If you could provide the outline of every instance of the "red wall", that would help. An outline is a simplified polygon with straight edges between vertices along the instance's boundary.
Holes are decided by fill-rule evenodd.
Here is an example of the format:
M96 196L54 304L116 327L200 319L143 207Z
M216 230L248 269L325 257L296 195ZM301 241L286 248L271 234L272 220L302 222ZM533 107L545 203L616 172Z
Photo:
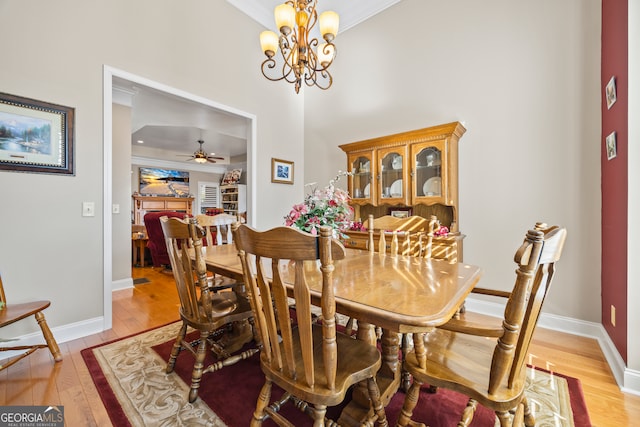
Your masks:
M627 235L628 189L627 185L628 169L628 6L628 0L602 0L602 53L601 76L602 104L601 166L602 202L602 322L623 359L627 362ZM605 92L605 87L613 75L616 79L617 101L608 110ZM607 159L605 139L613 130L617 134L617 156L611 160ZM616 306L616 327L611 324L611 305Z

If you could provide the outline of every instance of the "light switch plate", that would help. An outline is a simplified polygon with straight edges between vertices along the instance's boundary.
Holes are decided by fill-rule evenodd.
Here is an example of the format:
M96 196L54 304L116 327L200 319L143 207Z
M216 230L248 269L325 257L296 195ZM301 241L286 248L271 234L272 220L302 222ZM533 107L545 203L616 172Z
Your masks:
M95 203L93 202L83 202L82 207L82 216L85 217L94 217L95 215Z
M120 212L120 205L118 204L113 204L112 207L112 213L115 214L119 214Z

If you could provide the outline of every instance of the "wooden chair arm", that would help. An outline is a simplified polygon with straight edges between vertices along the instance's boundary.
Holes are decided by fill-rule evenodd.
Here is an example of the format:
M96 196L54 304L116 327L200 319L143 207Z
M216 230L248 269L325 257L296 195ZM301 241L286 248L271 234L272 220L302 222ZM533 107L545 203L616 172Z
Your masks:
M511 292L491 289L485 288L476 287L470 292L474 293L492 296L507 298L509 298L511 294Z
M487 337L492 337L499 338L503 333L502 322L500 318L483 315L476 313L467 312L460 315L459 319L454 318L450 320L445 324L438 327L440 329L471 335Z
M460 313L454 318L438 328L470 335L499 338L503 333L503 329L501 319L497 317L489 316L471 312L465 311ZM512 292L477 287L472 290L472 293L505 298L509 298Z

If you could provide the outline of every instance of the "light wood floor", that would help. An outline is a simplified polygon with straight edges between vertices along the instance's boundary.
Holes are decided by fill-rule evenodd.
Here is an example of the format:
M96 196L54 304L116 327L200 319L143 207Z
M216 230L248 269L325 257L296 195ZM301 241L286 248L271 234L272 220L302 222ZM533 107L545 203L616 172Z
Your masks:
M113 292L113 328L102 333L60 344L64 360L56 365L47 350L40 350L0 373L0 405L64 405L67 426L112 426L79 351L85 348L126 336L177 320L178 301L172 277L152 268L134 268L133 278L145 277L152 282L136 286L132 289ZM536 332L531 350L532 361L535 365L575 377L581 380L591 419L594 426L631 426L640 424L640 396L622 393L617 386L600 349L595 340L551 331L539 328ZM54 305L48 311L56 310Z

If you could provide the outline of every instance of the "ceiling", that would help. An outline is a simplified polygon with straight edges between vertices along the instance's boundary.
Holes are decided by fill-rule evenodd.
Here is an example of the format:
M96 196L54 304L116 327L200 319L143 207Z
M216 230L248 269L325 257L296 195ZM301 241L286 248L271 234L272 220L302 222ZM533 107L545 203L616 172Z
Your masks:
M205 151L226 158L218 162L222 165L246 161L246 145L249 123L245 118L165 92L120 78L114 78L113 83L114 102L132 106L132 152L133 156L174 161L187 161L190 155L199 148L197 141L201 139L205 141L203 147ZM396 3L401 0L319 0L318 11L335 10L340 16L340 33L347 30ZM284 0L226 0L231 4L267 28L273 28L273 8Z
M340 18L339 34L349 29L393 5L401 0L318 0L317 9L318 13L328 10L336 11ZM273 13L275 6L284 2L284 0L227 0L227 2L239 9L268 29L274 29L275 25Z

